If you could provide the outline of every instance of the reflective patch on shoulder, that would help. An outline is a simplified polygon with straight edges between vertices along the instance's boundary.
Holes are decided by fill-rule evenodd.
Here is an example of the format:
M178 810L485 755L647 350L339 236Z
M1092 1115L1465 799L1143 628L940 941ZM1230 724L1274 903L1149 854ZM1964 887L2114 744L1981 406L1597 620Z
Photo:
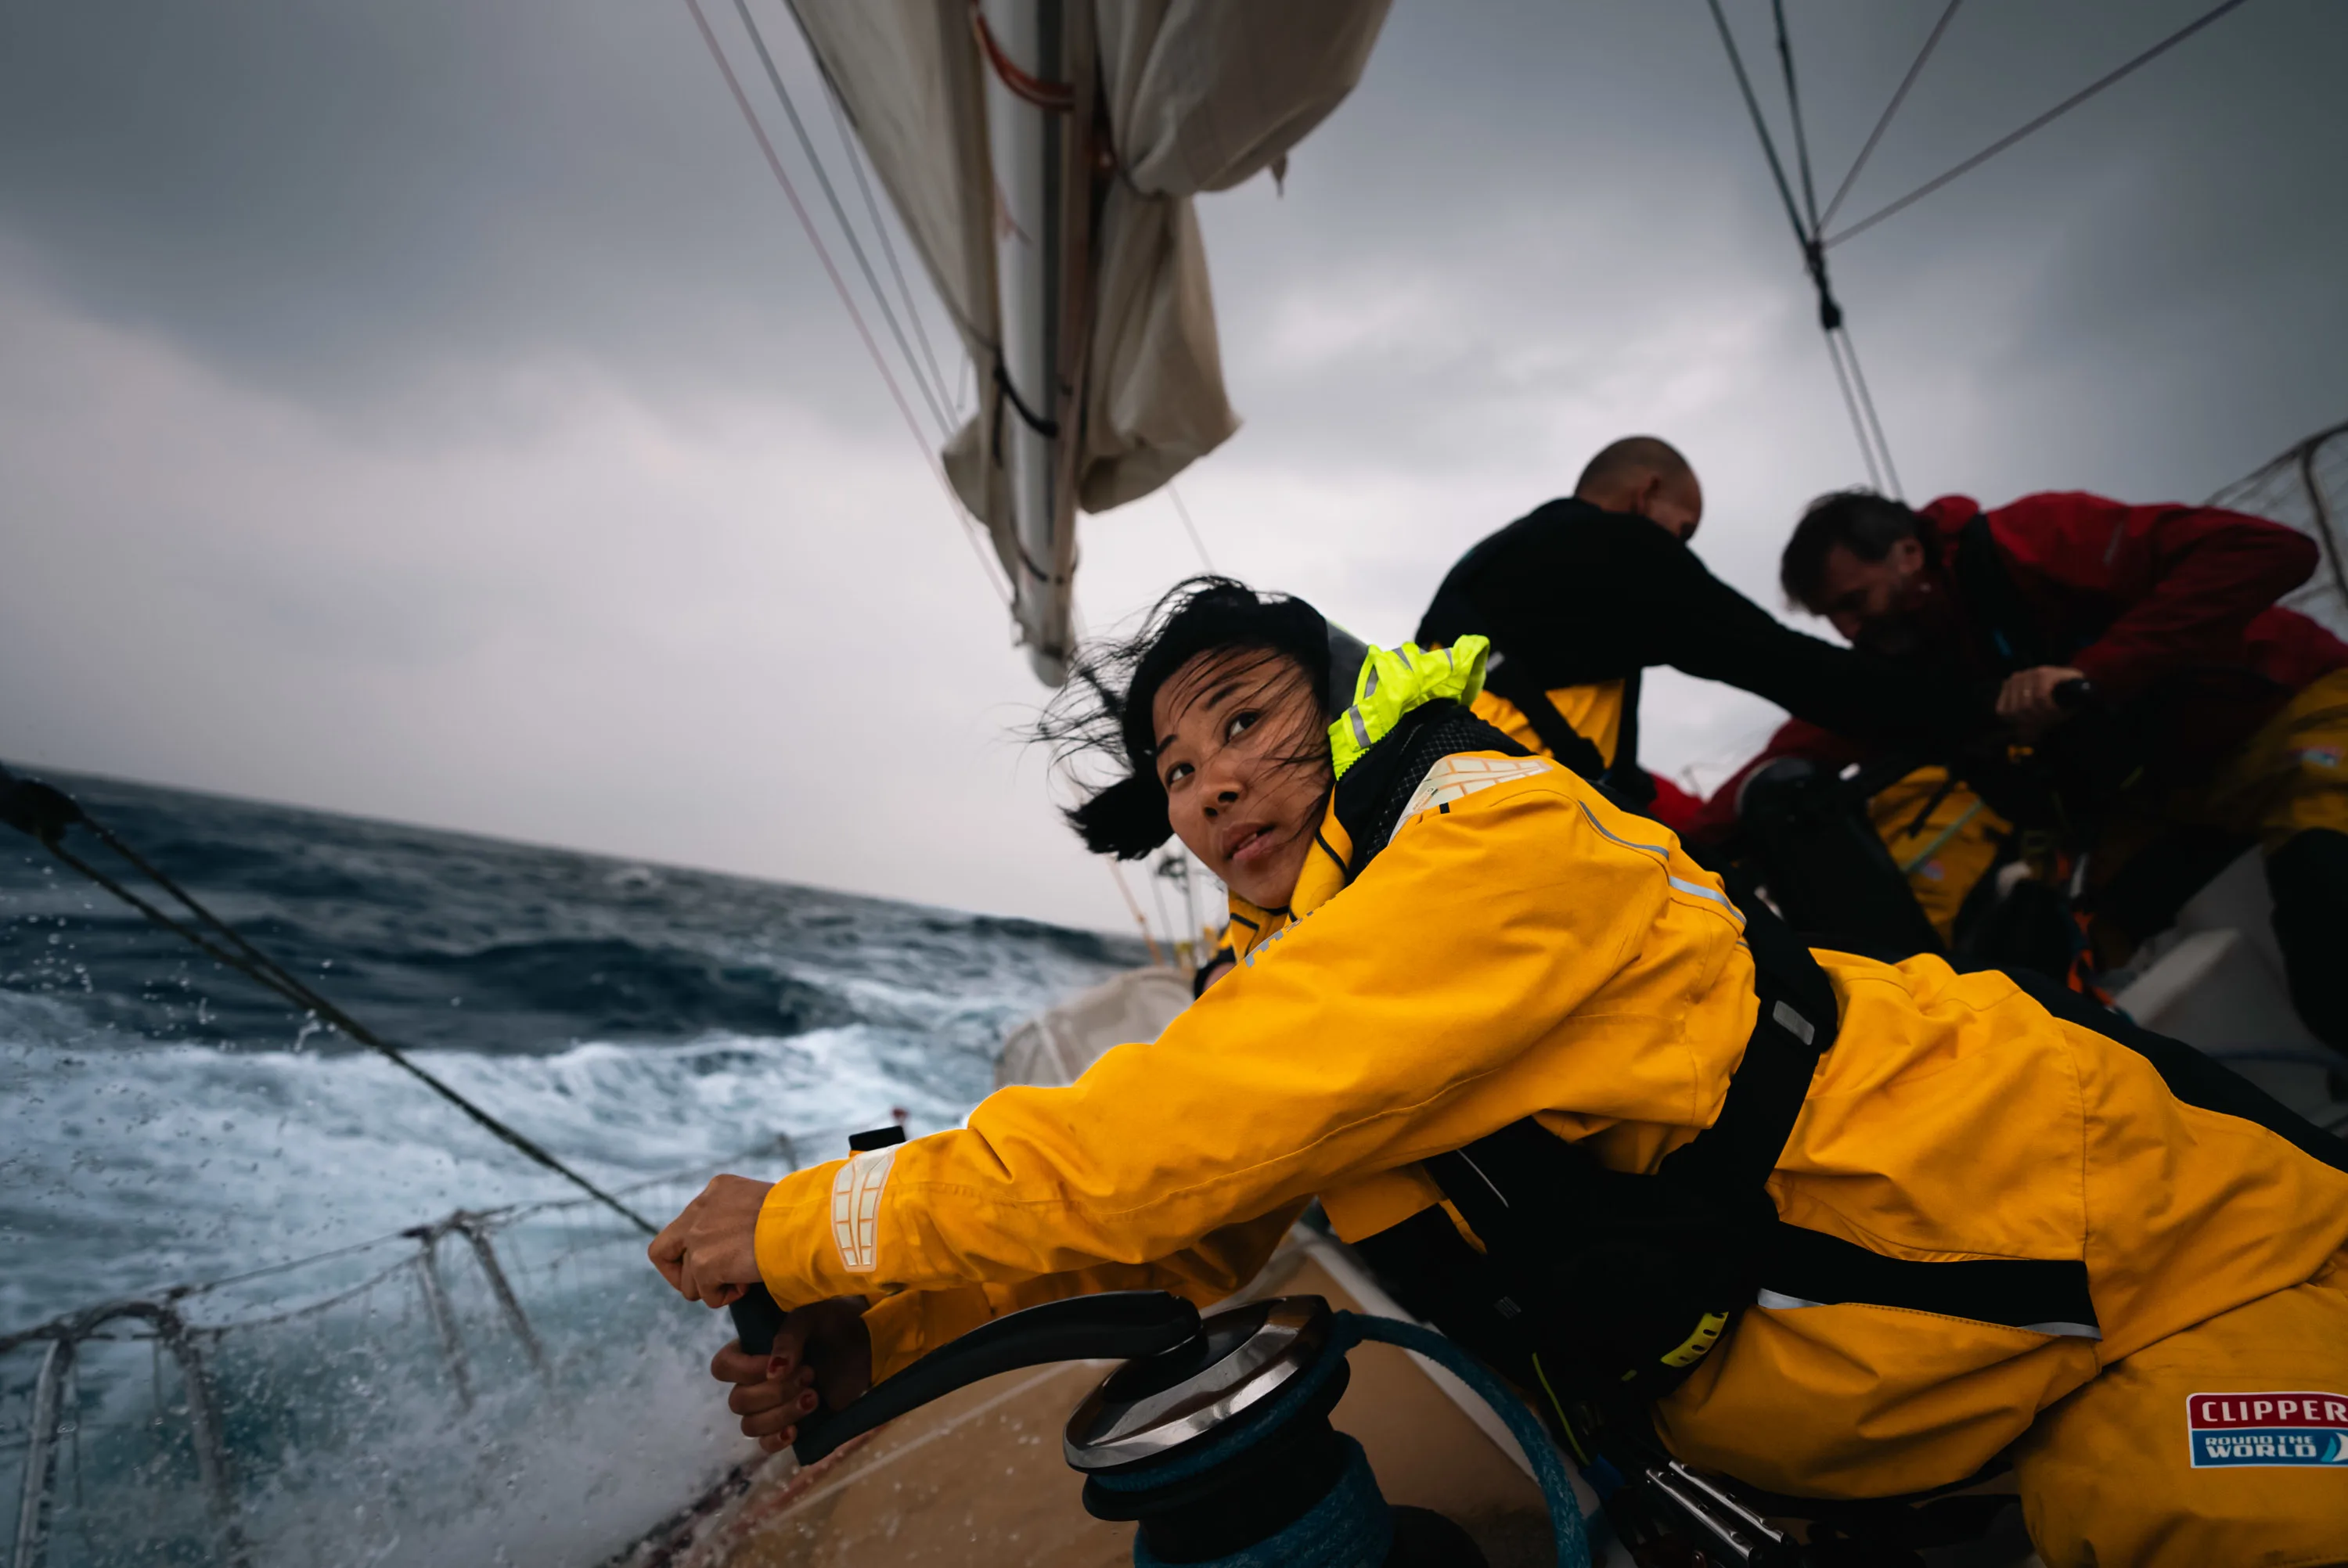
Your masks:
M1710 901L1721 907L1741 928L1746 923L1744 915L1724 893L1687 879L1667 874L1667 882L1678 891Z
M1758 1290L1756 1299L1756 1306L1766 1310L1795 1310L1820 1307L1823 1303L1780 1293L1765 1287Z
M836 1172L832 1192L832 1217L836 1246L847 1272L864 1274L878 1270L877 1221L880 1200L898 1148L892 1147L854 1154Z
M1456 802L1487 788L1548 772L1550 764L1540 758L1506 758L1459 754L1442 757L1430 768L1402 811L1400 820L1407 820L1424 811Z

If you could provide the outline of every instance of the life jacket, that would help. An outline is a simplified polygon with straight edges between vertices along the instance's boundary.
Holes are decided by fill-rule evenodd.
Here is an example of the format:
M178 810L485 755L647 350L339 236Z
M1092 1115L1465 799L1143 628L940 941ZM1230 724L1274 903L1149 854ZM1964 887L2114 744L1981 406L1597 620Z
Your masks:
M1817 959L1765 905L1740 910L1755 970L1756 1020L1714 1123L1663 1157L1652 1173L1614 1170L1530 1117L1419 1163L1445 1200L1353 1242L1405 1307L1550 1402L1565 1437L1586 1462L1651 1452L1663 1426L1654 1403L1712 1366L1740 1316L1757 1307L1781 1317L1802 1307L1870 1307L2075 1343L2096 1343L2104 1334L2085 1257L1912 1255L1782 1218L1768 1187L1841 1023L1837 989ZM1448 806L1437 781L1508 768L1525 750L1464 709L1477 688L1451 672L1411 685L1430 657L1408 647L1384 659L1373 712L1357 702L1331 731L1341 769L1330 807L1345 843L1344 882L1360 878L1406 819ZM2112 1040L2152 1064L2176 1102L2266 1127L2333 1171L2348 1169L2348 1150L2199 1054L2025 978L2025 989L2054 1016Z
M1838 1023L1835 993L1822 968L1772 912L1743 910L1761 995L1757 1020L1716 1122L1667 1157L1652 1175L1613 1171L1529 1118L1425 1164L1478 1243L1472 1245L1443 1209L1429 1209L1359 1244L1367 1261L1392 1278L1418 1282L1437 1327L1560 1403L1644 1403L1668 1391L1694 1369L1761 1287L1760 1265L1779 1227L1766 1185ZM1483 639L1472 637L1440 653L1373 651L1361 670L1355 701L1330 728L1338 773L1332 808L1350 844L1344 876L1349 884L1377 856L1406 816L1425 806L1422 784L1445 758L1475 752L1522 757L1528 751L1467 709L1480 684Z
M973 1111L968 1127L784 1178L760 1208L758 1268L778 1301L881 1292L867 1316L877 1377L1007 1309L1087 1291L1155 1285L1211 1301L1253 1277L1313 1195L1349 1245L1434 1215L1469 1258L1498 1251L1464 1214L1455 1226L1428 1164L1532 1116L1551 1139L1625 1174L1649 1173L1720 1119L1761 1007L1745 919L1679 846L1554 763L1494 750L1442 755L1403 804L1399 827L1349 886L1350 831L1330 809L1283 909L1233 906L1238 969L1151 1041L1113 1049L1066 1089L1005 1088ZM1662 1447L1683 1461L1782 1492L1852 1500L1909 1493L1969 1477L2101 1368L2234 1307L2311 1279L2348 1243L2348 1175L2270 1120L2196 1081L2191 1068L2256 1101L2254 1090L2178 1045L2120 1041L2110 1014L2078 1024L2003 977L1960 975L1930 957L1895 967L1828 950L1841 1040L1822 1056L1767 1188L1777 1213L1754 1300L1676 1389L1644 1411ZM1490 1293L1445 1310L1449 1277L1430 1267L1395 1277L1404 1307L1471 1331L1505 1315ZM1455 704L1470 685L1456 654L1426 670ZM1550 1277L1550 1288L1598 1295L1620 1282ZM1589 1203L1541 1210L1557 1229L1590 1212ZM860 1227L835 1225L843 1200L871 1217ZM1536 1393L1539 1368L1495 1357ZM1347 775L1379 761L1357 746Z

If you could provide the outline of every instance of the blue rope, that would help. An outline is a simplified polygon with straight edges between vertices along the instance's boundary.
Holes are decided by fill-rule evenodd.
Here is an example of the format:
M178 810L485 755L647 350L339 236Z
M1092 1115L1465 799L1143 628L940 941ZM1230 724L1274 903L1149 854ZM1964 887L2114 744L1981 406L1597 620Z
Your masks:
M1440 1334L1407 1322L1340 1310L1334 1314L1328 1342L1313 1366L1282 1388L1266 1408L1229 1433L1165 1464L1128 1476L1095 1475L1089 1483L1111 1491L1154 1490L1208 1472L1283 1424L1292 1408L1300 1406L1334 1376L1352 1348L1365 1342L1385 1343L1418 1354L1457 1374L1500 1415L1530 1463L1550 1513L1558 1568L1591 1568L1591 1556L1580 1505L1561 1458L1537 1420L1489 1370ZM1358 1442L1340 1433L1348 1459L1337 1482L1315 1506L1278 1533L1237 1553L1192 1568L1377 1568L1391 1547L1393 1519ZM1137 1536L1133 1553L1137 1568L1163 1568Z
M1355 1440L1340 1432L1337 1439L1347 1458L1335 1484L1313 1508L1273 1536L1239 1552L1190 1568L1379 1568L1391 1550L1395 1530L1392 1511L1380 1491L1362 1447ZM1148 1549L1137 1534L1133 1555L1136 1568L1170 1568Z
M1382 1342L1412 1351L1447 1368L1482 1398L1503 1419L1530 1464L1549 1508L1559 1568L1591 1568L1591 1551L1581 1509L1562 1460L1538 1420L1489 1369L1445 1337L1427 1328L1395 1319L1341 1311L1335 1314L1339 1333L1354 1341Z

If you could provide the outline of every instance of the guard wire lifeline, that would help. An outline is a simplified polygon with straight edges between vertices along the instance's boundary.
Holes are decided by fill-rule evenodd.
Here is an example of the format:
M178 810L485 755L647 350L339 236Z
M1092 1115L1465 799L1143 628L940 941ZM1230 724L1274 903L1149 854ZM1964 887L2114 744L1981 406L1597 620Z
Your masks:
M0 766L0 821L32 836L57 859L139 913L151 923L183 938L215 961L239 972L361 1045L379 1053L520 1153L570 1183L648 1235L658 1228L545 1149L480 1106L355 1020L259 949L61 791L39 782L20 778ZM78 825L194 917L209 932L179 919L65 845L65 834Z
M382 1343L374 1329L376 1292L404 1278L412 1282L458 1409L470 1409L483 1390L477 1376L498 1364L477 1360L438 1250L447 1238L464 1241L507 1331L542 1389L554 1391L557 1365L517 1289L517 1281L545 1286L592 1253L626 1242L630 1232L608 1230L582 1242L567 1218L599 1201L570 1195L478 1210L465 1209L370 1240L225 1276L87 1305L26 1328L0 1335L0 1356L37 1345L43 1350L21 1436L7 1443L26 1453L15 1533L14 1568L42 1568L61 1527L55 1514L65 1491L57 1472L67 1460L74 1466L70 1508L84 1512L82 1438L94 1415L78 1386L83 1346L144 1342L153 1348L158 1383L150 1425L169 1417L159 1382L166 1352L180 1371L181 1439L193 1447L215 1563L243 1568L254 1559L247 1527L263 1525L271 1515L250 1505L274 1483L252 1472L299 1456L300 1446L273 1453L246 1401L270 1402L277 1396L266 1360L256 1369L257 1335L321 1319L355 1303L367 1316L369 1345ZM407 1255L357 1280L259 1314L196 1320L189 1307L215 1294L380 1249L405 1245ZM793 1169L800 1167L799 1145L780 1134L724 1160L646 1178L618 1189L623 1195L698 1184L715 1173L778 1155ZM518 1254L500 1256L499 1241L529 1222L560 1219L567 1245L525 1275ZM161 1504L150 1469L135 1479L142 1501ZM835 1131L801 1134L817 1144L835 1142ZM238 1355L221 1350L232 1337L245 1347Z

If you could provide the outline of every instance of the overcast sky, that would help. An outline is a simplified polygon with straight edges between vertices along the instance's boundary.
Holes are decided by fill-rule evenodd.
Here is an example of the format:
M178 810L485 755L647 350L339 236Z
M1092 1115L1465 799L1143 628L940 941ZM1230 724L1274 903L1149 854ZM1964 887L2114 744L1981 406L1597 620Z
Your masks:
M1052 816L1041 758L1014 735L1043 693L677 0L81 0L0 16L0 757L1105 927L1127 921L1112 883ZM1398 1L1362 87L1294 155L1283 194L1267 179L1200 202L1239 436L1179 482L1217 568L1309 597L1374 641L1406 637L1449 561L1478 537L1563 490L1598 444L1633 430L1667 436L1699 466L1712 506L1697 548L1717 571L1772 606L1775 552L1807 497L1863 477L1791 241L1702 0ZM2085 487L2140 500L2201 497L2348 409L2348 8L2332 0L2255 0L2073 116L1832 255L1840 291L1910 497ZM1845 210L1860 216L1951 165L2206 9L2206 0L1971 0ZM1787 0L1821 180L1836 183L1942 6L1941 0ZM1200 563L1162 495L1086 523L1080 606L1094 628L1117 623ZM1651 678L1643 742L1651 765L1715 778L1767 733L1772 711L1723 687ZM778 0L754 0L835 172L845 169ZM1727 0L1768 101L1779 103L1761 0ZM726 6L710 6L751 86L756 67Z

